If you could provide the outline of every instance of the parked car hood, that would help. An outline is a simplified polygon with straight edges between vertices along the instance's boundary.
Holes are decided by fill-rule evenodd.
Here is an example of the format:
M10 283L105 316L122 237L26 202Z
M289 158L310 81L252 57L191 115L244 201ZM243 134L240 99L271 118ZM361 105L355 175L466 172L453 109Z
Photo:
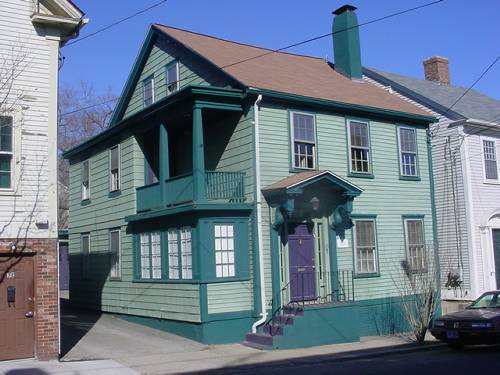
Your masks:
M491 319L495 318L500 317L500 309L467 309L465 310L456 312L445 315L440 318L440 320L465 320L486 319Z

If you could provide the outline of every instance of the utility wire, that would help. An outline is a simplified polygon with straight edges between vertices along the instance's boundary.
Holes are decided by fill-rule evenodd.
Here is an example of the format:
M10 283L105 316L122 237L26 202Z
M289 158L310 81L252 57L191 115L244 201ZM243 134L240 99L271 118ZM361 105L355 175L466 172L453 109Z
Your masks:
M240 64L272 54L315 41L341 32L375 23L384 20L424 8L443 2L445 0L437 0L432 2L387 15L385 16L361 23L359 25L353 26L307 39L300 42L294 43L278 49L270 50L264 53L260 54L238 61L222 66L217 68L221 71L226 68ZM182 81L193 78L188 84L198 77L211 72L209 71L202 74L192 74L185 77L174 82L170 82L169 84L177 84ZM64 113L60 116L64 116L91 108L92 106L82 108L70 112ZM98 106L119 99L119 96L117 98L100 103L94 104L93 106ZM165 83L157 86L156 89L166 85ZM84 39L82 38L66 45L68 45ZM163 0L162 3L168 0ZM89 35L85 37L92 36ZM161 4L159 3L155 5Z
M66 44L65 45L65 46L69 46L82 41L88 38L92 37L109 29L120 24L137 16L146 12L167 2L169 0L162 0L150 6L133 14L129 16L119 20L94 32L87 35L79 38L73 41Z
M475 86L488 72L490 70L491 70L500 59L500 56L497 56L481 74L463 93L459 96L451 106L447 108L445 112L441 115L445 117L447 113ZM432 132L431 136L432 138L436 137L438 132L439 132L440 126L442 124L438 124L435 131Z

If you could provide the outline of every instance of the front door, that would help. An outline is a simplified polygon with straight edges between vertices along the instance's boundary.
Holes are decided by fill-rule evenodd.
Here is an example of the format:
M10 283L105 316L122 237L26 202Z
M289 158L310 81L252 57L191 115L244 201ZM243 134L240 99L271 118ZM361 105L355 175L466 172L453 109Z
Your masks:
M297 225L290 225L288 240L289 252L289 267L290 277L289 281L290 293L290 299L292 302L305 301L316 299L316 282L315 269L314 246L314 238L312 232L312 226L307 224L299 224Z
M33 256L0 256L0 360L34 357L34 321L33 312L34 300L33 267Z
M497 289L499 289L500 287L500 229L494 229L492 230L493 238L493 245L494 253L495 265L496 281Z

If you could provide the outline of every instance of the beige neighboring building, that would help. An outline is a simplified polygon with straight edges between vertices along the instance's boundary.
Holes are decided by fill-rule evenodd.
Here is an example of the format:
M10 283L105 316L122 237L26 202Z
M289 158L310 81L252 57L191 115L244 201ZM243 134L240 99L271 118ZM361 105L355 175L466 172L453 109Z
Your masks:
M84 13L72 2L67 0L1 0L0 11L0 296L0 360L34 357L41 359L57 359L59 352L59 322L57 224L57 126L59 50L67 41L78 36L79 31L86 22L83 18Z

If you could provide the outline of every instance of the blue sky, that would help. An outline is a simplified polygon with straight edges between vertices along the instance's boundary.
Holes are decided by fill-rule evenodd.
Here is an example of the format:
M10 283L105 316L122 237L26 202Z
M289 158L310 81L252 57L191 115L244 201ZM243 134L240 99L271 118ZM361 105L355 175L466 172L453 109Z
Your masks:
M150 25L155 22L237 41L275 49L331 31L332 11L345 3L340 1L258 0L247 1L223 0L170 0L162 5L104 32L63 49L65 63L60 75L62 84L75 84L82 80L89 82L100 92L110 88L117 96L121 91L142 42ZM450 61L450 72L452 84L467 87L473 83L481 73L500 53L498 22L500 18L500 4L495 0L446 0L441 3L400 16L365 26L360 28L363 65L401 74L423 78L422 60L433 55L447 56ZM81 37L155 3L160 0L74 0L84 12L91 22L82 30ZM358 20L362 23L392 13L426 3L432 0L352 0L351 4L357 6ZM290 50L294 52L324 57L334 60L331 36ZM474 87L479 91L500 100L500 62Z

